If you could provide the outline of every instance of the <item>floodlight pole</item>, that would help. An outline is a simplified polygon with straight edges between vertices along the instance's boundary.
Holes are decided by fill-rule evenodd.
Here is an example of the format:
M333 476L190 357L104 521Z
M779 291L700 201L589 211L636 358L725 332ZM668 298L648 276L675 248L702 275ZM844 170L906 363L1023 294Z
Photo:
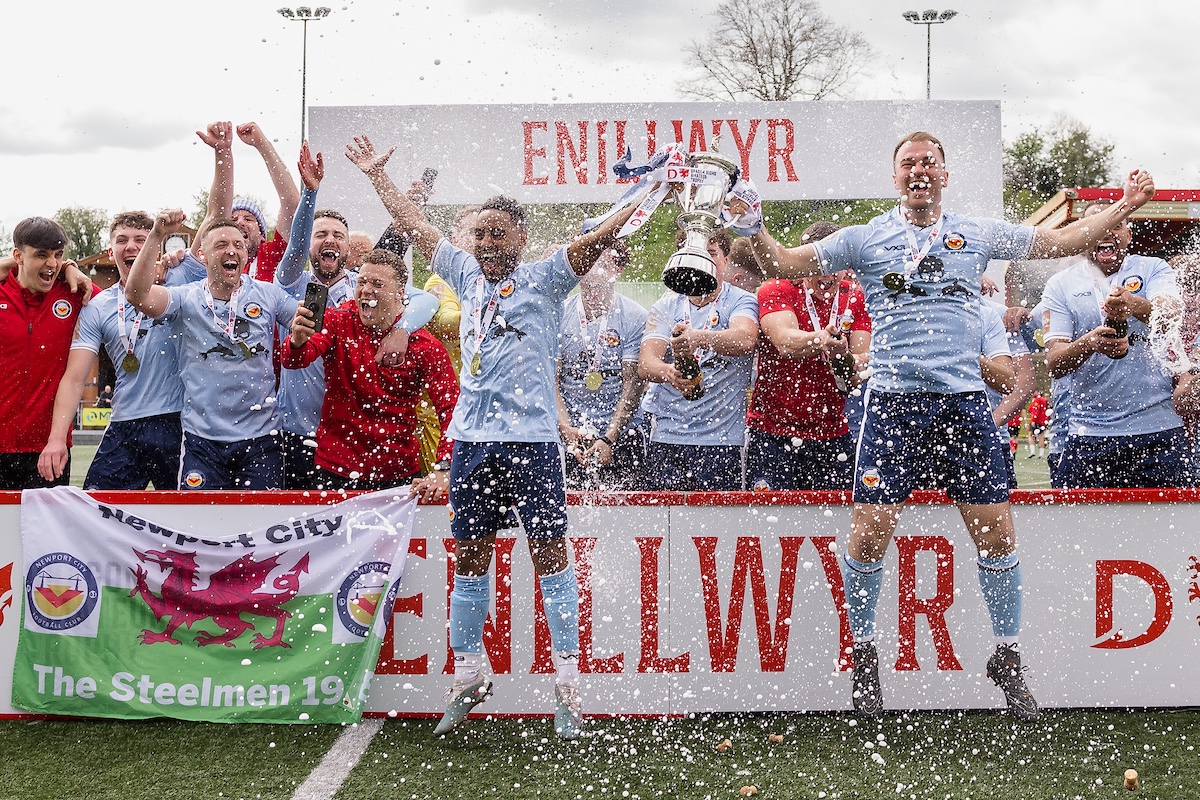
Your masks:
M913 11L903 12L903 18L910 23L927 26L927 66L926 99L931 99L931 25L945 23L957 15L955 10L948 9L940 12L930 9L920 13Z
M301 22L303 26L302 45L301 129L301 143L306 139L306 83L307 61L307 25L309 21L317 21L329 15L331 9L327 7L320 7L313 9L301 6L295 9L287 8L278 8L278 13L288 20Z

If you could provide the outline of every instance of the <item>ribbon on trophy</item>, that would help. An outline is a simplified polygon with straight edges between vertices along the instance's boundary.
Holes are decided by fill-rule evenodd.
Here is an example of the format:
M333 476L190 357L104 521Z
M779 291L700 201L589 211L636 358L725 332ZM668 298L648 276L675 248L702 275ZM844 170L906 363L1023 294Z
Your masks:
M650 217L671 191L673 184L688 183L696 185L723 185L730 177L723 171L687 166L688 153L681 143L674 143L655 154L644 164L630 167L631 151L627 146L624 156L611 168L618 179L638 179L609 210L599 216L585 219L580 233L588 232L613 215L628 207L638 195L657 182L657 187L645 196L616 236L623 238L638 230ZM731 217L726 210L722 212L721 223L740 235L752 235L762 226L761 197L752 182L738 178L728 197L742 200L751 208L737 217Z
M761 196L753 182L743 178L739 175L735 181L726 200L733 199L740 200L748 206L747 210L734 217L730 212L728 206L722 210L719 220L723 227L728 228L740 236L751 236L761 230L763 224Z

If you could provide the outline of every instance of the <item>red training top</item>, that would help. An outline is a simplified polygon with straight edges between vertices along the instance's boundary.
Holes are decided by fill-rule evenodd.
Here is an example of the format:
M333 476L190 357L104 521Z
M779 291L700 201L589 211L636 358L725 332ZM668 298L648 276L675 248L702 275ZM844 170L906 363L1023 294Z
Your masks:
M349 301L326 313L323 330L313 335L302 348L292 348L289 341L281 347L283 367L292 369L301 368L323 356L326 388L317 434L316 465L346 478L355 471L362 480L378 482L403 478L418 473L420 443L414 433L422 390L426 390L437 412L443 433L437 452L439 460L450 456L453 441L445 437L459 393L459 384L446 349L434 335L423 329L411 334L405 361L397 367L378 366L373 359L383 337L361 324L355 302Z
M758 374L747 416L747 425L770 434L810 440L827 439L844 435L850 431L844 409L845 399L838 391L829 364L822 355L799 360L784 357L764 333L759 340ZM757 293L761 318L776 312L790 311L794 314L801 331L815 331L805 303L803 285L785 280L773 279L762 284ZM853 316L851 330L871 332L871 325L861 287L842 280L838 293L828 300L813 295L814 308L821 328L829 323L833 300L844 296L838 315L848 309Z
M40 453L48 441L52 425L54 399L66 366L70 346L82 304L82 295L70 291L64 282L58 282L44 295L30 292L21 286L15 270L0 283L0 374L6 375L7 387L0 395L0 416L6 423L0 427L0 453ZM68 447L72 439L68 433Z
M269 283L273 282L276 270L287 248L287 244L276 231L271 240L261 242L253 264L248 262L244 271L249 274L252 278Z
M1048 406L1047 399L1041 395L1035 395L1031 400L1028 406L1028 411L1031 425L1035 427L1046 427L1048 423L1048 415L1047 417Z

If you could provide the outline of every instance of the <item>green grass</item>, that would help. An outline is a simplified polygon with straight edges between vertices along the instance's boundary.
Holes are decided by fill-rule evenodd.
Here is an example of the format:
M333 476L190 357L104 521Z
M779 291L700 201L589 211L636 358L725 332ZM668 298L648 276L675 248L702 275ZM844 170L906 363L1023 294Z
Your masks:
M390 721L337 796L344 800L382 793L392 798L630 798L737 798L741 786L756 785L762 798L984 798L988 800L1052 800L1130 796L1122 787L1124 769L1134 767L1142 774L1141 798L1200 798L1200 762L1190 745L1200 734L1200 714L1193 712L1051 712L1035 725L1018 725L997 713L919 713L887 715L881 722L864 724L846 715L726 715L667 721L598 720L590 724L591 736L571 745L555 741L547 719L470 721L464 734L448 741L433 740L428 721ZM714 745L727 737L735 745L730 753L717 753ZM784 734L783 744L769 744L769 733Z
M71 445L71 478L70 485L81 489L89 467L97 449L98 445Z
M204 798L289 798L341 732L337 726L298 726L226 725L174 722L48 721L0 723L0 751L4 760L0 772L0 798L123 800L152 797L185 800Z
M1200 711L1077 711L1045 713L1038 723L1022 726L995 712L889 713L880 722L862 723L845 714L716 715L674 720L589 720L587 736L574 744L557 742L548 719L472 719L452 739L434 740L431 720L389 720L336 797L345 800L370 797L484 800L488 798L737 798L741 786L756 785L762 798L841 800L848 798L1051 800L1127 797L1160 800L1200 797L1200 764L1192 745L1200 735ZM320 760L341 730L338 726L218 725L180 722L50 721L0 723L0 798L277 798L288 798ZM1123 772L1131 767L1139 771L1143 786L1136 796L1122 789ZM733 751L719 754L714 746L728 737ZM782 744L768 742L771 732L784 735Z

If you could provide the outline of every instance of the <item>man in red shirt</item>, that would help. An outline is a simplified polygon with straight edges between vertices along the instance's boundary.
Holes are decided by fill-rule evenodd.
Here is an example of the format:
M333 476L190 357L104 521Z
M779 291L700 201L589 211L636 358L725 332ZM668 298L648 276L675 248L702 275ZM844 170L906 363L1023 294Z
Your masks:
M847 367L841 389L851 389L858 383L857 374L866 364L871 328L862 291L857 285L834 274L794 281L773 279L762 284L758 291L761 335L759 345L758 375L747 416L748 434L746 487L755 490L848 490L852 484L856 446L845 413L845 400L831 365L837 359L853 358L853 367ZM822 223L816 223L804 232L807 238L820 238L834 231L816 227Z
M405 360L397 366L378 365L373 357L380 343L402 315L407 269L400 256L379 248L369 253L360 268L354 299L326 312L321 332L316 332L311 310L301 304L293 322L288 347L282 348L282 366L296 370L324 358L326 390L316 437L315 463L319 469L318 484L321 488L377 490L396 486L412 480L413 491L431 500L446 497L452 441L443 434L437 450L438 461L429 477L420 478L419 442L414 433L423 389L436 409L443 433L448 429L459 392L458 380L446 349L434 335L423 329L411 334Z
M0 394L0 416L6 423L0 427L0 489L16 490L69 484L70 458L59 478L48 482L38 474L37 461L50 436L55 394L65 370L72 337L80 309L90 291L74 292L59 278L64 266L64 250L70 239L59 224L44 217L31 217L20 222L13 230L15 267L0 281L0 374L6 375L7 390Z
M1028 458L1035 458L1035 442L1039 449L1037 453L1037 457L1046 458L1046 434L1049 421L1048 403L1044 394L1039 391L1035 393L1028 406L1028 411L1030 423L1028 434Z

